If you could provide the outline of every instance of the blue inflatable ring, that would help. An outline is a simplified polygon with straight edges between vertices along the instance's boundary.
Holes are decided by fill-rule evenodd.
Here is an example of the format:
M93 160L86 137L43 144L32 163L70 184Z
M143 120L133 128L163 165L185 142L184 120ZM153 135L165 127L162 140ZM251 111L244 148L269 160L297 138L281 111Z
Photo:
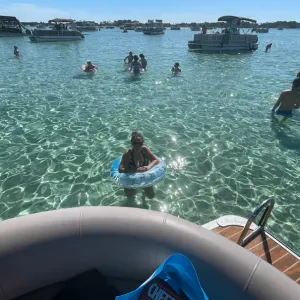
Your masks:
M144 188L152 186L160 181L165 177L166 171L166 165L163 159L159 159L159 163L149 170L145 172L129 173L119 173L118 169L120 164L120 158L116 158L113 162L111 169L111 176L114 180L116 182L126 188L133 189L140 188Z

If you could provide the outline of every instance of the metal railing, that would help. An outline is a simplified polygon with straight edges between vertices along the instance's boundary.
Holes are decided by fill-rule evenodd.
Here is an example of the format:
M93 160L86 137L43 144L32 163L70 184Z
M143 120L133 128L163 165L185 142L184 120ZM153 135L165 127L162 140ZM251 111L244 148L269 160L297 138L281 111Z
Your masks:
M237 243L239 245L243 247L250 241L263 231L269 217L273 208L275 203L274 199L267 199L260 205L255 209L245 225ZM247 236L246 235L251 225L259 214L259 212L260 214L264 208L265 210L261 218L258 223L257 228Z

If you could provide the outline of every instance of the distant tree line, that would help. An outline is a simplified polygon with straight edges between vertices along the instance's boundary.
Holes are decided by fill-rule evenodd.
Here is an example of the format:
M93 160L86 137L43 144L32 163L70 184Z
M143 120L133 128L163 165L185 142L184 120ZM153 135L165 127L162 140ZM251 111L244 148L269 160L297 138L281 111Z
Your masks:
M259 25L260 27L269 28L276 28L280 27L287 28L300 28L300 23L299 23L295 21L277 21L275 22L270 22L262 23Z
M258 27L269 28L276 28L280 27L287 28L300 28L300 23L299 23L295 21L285 21L267 22L258 24L254 24L249 22L242 21L244 22L241 22L241 27L246 28ZM190 23L178 23L172 24L168 23L164 23L164 26L168 27L172 25L176 25L182 27L187 27L200 26L204 24L208 27L221 28L227 27L225 22L192 22ZM106 21L102 21L98 23L94 23L100 26L116 26L118 27L123 25L127 23L134 23L141 24L140 22L136 20L124 19L125 20ZM48 23L40 22L21 22L25 25L29 25L34 26L38 24L46 24Z

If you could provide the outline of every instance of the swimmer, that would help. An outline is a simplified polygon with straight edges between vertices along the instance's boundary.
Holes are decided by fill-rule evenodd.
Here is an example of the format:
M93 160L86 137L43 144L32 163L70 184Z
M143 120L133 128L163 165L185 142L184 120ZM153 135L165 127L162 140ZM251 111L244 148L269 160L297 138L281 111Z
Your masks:
M91 61L87 61L87 65L86 63L84 71L87 72L96 71L94 70L98 69L98 67L94 65L93 65Z
M272 46L272 43L268 44L265 48L265 52L268 52L269 48L270 50Z
M275 112L276 108L278 114L287 115L292 115L293 108L294 109L298 109L300 106L300 79L299 77L294 80L292 85L292 89L286 90L282 92L278 100L275 104L271 112Z
M141 54L139 55L140 59L139 61L141 64L143 69L146 69L147 67L147 60L144 55L145 54Z
M300 71L298 72L296 77L299 78L300 78Z
M133 60L133 53L134 52L130 51L128 56L126 56L125 60L124 58L124 63L126 63L131 64ZM127 63L126 61L127 59Z
M155 155L144 145L144 140L142 135L138 132L132 132L131 137L131 142L132 148L125 151L122 157L119 167L119 173L128 173L145 172L149 170L159 163L159 161ZM155 194L152 185L151 187L143 188L146 197L150 199L154 198ZM125 195L129 198L136 196L136 190L132 189L124 188Z
M130 72L134 71L132 72L135 74L139 74L142 70L143 69L141 64L138 60L138 56L136 55L134 55L133 58L133 62L131 64L130 68Z
M14 46L14 55L16 56L20 56L21 53L20 52L17 46Z
M172 68L171 71L174 73L180 73L181 71L180 67L179 69L179 64L177 61Z

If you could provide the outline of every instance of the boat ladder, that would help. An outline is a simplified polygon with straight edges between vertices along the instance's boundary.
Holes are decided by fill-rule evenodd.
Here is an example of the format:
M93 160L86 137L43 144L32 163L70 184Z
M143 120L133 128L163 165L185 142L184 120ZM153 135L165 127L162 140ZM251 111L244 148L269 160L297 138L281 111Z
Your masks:
M253 239L263 231L266 224L273 208L275 203L274 199L267 199L253 211L252 215L251 215L243 229L238 241L237 244L243 247L245 246ZM261 218L258 223L257 228L253 231L247 236L246 235L251 225L259 214L263 211L264 209L264 211Z

